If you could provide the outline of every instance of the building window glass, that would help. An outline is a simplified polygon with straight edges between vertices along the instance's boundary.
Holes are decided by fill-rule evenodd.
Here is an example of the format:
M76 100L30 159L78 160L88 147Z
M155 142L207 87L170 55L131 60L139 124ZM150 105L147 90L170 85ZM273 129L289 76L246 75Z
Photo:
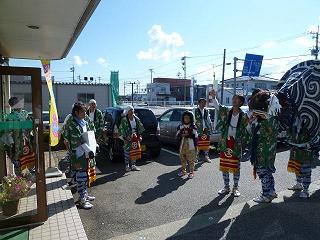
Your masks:
M78 93L78 101L80 101L84 103L88 103L90 100L95 98L95 94L91 93Z
M229 104L230 102L230 98L228 96L226 99L226 104Z

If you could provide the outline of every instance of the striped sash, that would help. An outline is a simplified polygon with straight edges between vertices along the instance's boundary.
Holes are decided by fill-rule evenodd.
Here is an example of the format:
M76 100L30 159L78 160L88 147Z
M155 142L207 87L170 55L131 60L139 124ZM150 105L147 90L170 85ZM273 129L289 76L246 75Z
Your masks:
M33 168L35 166L35 162L36 158L35 153L31 151L30 147L28 145L27 141L24 141L23 151L22 156L21 154L19 158L20 164L21 171L22 170L29 168Z
M129 153L131 161L135 161L141 159L141 146L139 141L133 141L131 144L131 146L130 153Z
M88 163L87 173L88 179L88 187L90 187L96 180L96 169L94 165L92 164L90 164L90 160L91 161L89 158Z
M231 138L227 140L227 148L225 152L221 152L220 155L220 171L224 172L235 173L239 171L239 169L240 159L233 155L233 149L235 142L234 138L233 137L229 137Z
M202 135L198 137L198 150L202 150L206 151L210 149L210 139L208 135L204 134L202 134Z
M297 161L293 160L289 160L288 162L287 171L293 173L297 174L295 175L300 175L301 165L302 164Z

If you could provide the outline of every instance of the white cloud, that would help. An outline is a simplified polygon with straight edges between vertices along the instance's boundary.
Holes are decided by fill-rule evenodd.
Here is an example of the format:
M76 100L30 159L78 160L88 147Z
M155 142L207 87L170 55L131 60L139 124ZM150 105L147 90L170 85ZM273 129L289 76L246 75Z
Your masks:
M299 37L294 40L294 43L301 46L306 47L312 47L313 45L313 41L309 38L311 37L303 36L301 37Z
M80 66L88 64L88 61L84 60L82 60L80 56L77 55L73 57L74 59L74 63L78 66Z
M184 42L180 34L176 32L169 33L163 32L161 25L153 25L149 31L148 31L150 47L147 51L140 50L137 54L137 58L140 60L157 60L161 59L167 61L168 61L172 58L181 56L181 52L178 51L178 48L184 45Z
M97 63L101 65L103 67L107 67L108 65L108 63L106 59L101 57L100 56L97 60Z
M298 57L288 58L269 60L263 61L262 67L262 71L261 75L264 75L264 73L267 73L268 76L273 78L280 79L284 74L284 73L290 69L295 65L299 63L307 60L311 58L308 56L300 56Z
M307 31L309 33L316 33L318 28L316 25L310 25Z
M272 48L277 45L277 42L273 41L268 41L264 43L259 47L262 48L268 49Z

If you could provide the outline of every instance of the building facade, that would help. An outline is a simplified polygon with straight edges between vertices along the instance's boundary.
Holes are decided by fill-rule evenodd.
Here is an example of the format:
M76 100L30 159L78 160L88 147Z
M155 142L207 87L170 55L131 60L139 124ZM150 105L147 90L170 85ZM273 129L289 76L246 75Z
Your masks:
M186 79L168 78L154 78L153 81L155 83L166 83L170 85L170 96L176 98L176 101L184 101L184 95L186 89L186 101L190 101L190 91L191 81L190 79Z
M66 116L71 112L72 104L77 101L81 101L87 104L90 99L95 99L97 102L98 108L102 110L112 105L111 94L111 88L109 84L99 83L101 84L87 83L66 83L57 81L53 83L53 90L55 97L56 104L60 120L63 121ZM31 111L31 103L32 99L30 79L28 77L20 76L11 76L10 85L10 90L11 96L16 96L24 100L24 106L27 111ZM46 82L44 79L42 82L42 95L43 111L49 111L49 94Z
M249 77L245 76L243 77L237 77L236 82L236 90L237 94L244 96L247 100L250 95L252 94L253 90L260 88L261 89L267 89L273 91L275 91L277 86L278 80L264 77ZM220 99L221 93L221 83L219 84L218 91L218 95L219 99L223 104L230 105L232 104L232 99L234 92L234 79L232 78L230 79L226 79L224 83L224 95L222 100Z

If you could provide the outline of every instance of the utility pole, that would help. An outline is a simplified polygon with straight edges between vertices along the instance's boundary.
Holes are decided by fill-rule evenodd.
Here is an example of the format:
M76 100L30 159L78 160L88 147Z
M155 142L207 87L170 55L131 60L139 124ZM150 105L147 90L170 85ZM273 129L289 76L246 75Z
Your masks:
M237 62L238 58L236 57L234 57L234 95L236 95L236 79L237 77L236 78L237 70Z
M182 64L182 68L184 71L184 78L185 82L184 87L184 103L186 103L187 86L186 81L186 56L185 56L181 58Z
M225 78L224 80L225 76L225 66L226 62L225 64L226 56L226 49L224 49L223 60L222 76L221 89L221 98L220 100L223 105L224 100L223 102L224 97L223 99L224 95L223 97L224 93L224 82Z
M70 70L73 74L72 79L73 79L73 83L75 83L75 68L73 64L73 67L70 68Z
M153 74L154 72L152 68L150 69L149 69L151 76L151 83L153 83Z
M134 98L134 84L135 86L136 82L130 82L127 84L131 84L131 89L132 87L131 91L132 89L131 94L132 94L131 97L131 104L133 105L134 100L133 96Z
M315 60L319 59L318 58L319 50L319 26L318 24L317 31L318 32L312 32L309 34L316 35L312 37L315 38L316 41L315 48L311 49L311 55L315 56Z

